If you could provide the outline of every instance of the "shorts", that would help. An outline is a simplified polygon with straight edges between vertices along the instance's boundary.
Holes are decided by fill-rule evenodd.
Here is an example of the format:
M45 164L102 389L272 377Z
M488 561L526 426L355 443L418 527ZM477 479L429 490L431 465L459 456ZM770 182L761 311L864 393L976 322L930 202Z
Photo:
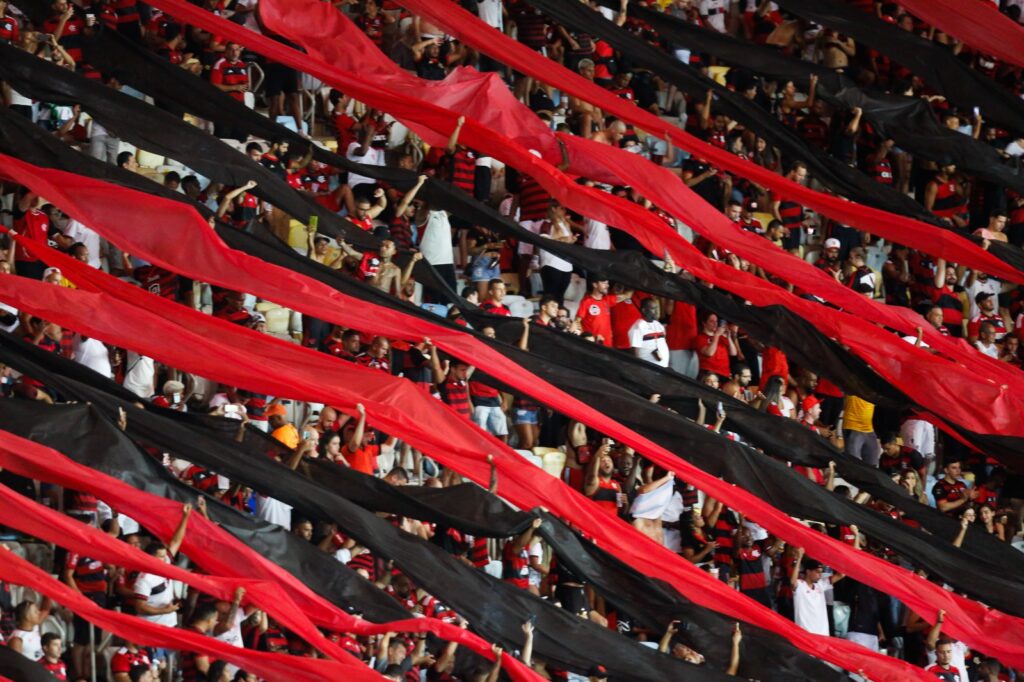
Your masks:
M508 431L507 422L505 414L500 406L475 406L473 410L472 421L482 429L495 436L508 436Z
M560 584L556 586L555 595L556 599L560 602L563 609L577 615L588 615L590 610L589 604L583 587L578 585L566 585Z
M283 64L274 62L268 63L264 66L265 81L264 79L265 93L267 97L273 97L280 94L292 94L298 92L298 72L295 70Z
M524 424L530 424L535 425L539 424L539 410L535 409L514 409L513 424L517 425Z

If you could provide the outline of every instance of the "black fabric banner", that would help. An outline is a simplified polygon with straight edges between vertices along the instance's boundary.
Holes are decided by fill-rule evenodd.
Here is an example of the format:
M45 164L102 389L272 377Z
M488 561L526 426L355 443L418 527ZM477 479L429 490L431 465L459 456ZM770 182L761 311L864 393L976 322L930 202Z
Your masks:
M813 148L764 109L661 51L611 22L585 4L552 0L529 0L531 4L567 28L600 37L635 63L650 69L663 79L701 101L710 89L714 94L713 112L723 113L752 130L781 150L785 158L805 162L811 175L835 193L861 204L912 217L936 225L936 219L914 200L892 189L884 187L854 168Z
M934 43L879 19L842 0L782 0L777 3L793 13L853 38L860 45L872 48L884 54L922 78L926 84L961 108L979 107L984 118L1017 133L1021 132L1024 118L1024 102L1010 92L966 65L947 47Z
M77 75L19 49L0 43L0 78L24 95L46 102L69 105L77 104L121 138L145 150L179 160L215 181L238 187L253 179L258 183L252 192L304 223L312 216L317 216L321 224L359 248L379 248L379 240L320 205L295 192L279 177L265 167L182 119L97 82Z
M907 405L906 399L883 383L864 365L783 308L761 309L746 306L726 294L665 274L636 252L603 252L543 241L487 207L473 201L447 184L434 182L426 187L425 197L469 220L534 241L591 271L633 285L637 288L687 301L715 311L727 319L735 321L764 342L784 348L801 365L815 367L826 357L833 368L844 365L850 368L840 374L840 384L855 394L887 406ZM258 240L230 228L218 228L219 235L231 246L314 277L349 294L390 307L401 306L404 311L426 316L425 312L413 306L404 304L372 287L341 276L298 255L273 238ZM77 167L71 169L95 177L129 178L131 185L149 191L153 184L141 177L78 155L36 129L38 141L50 151L40 163L52 163L56 158L76 157ZM814 465L821 466L831 459L837 460L841 474L855 484L866 485L869 492L902 508L916 505L877 473L851 471L853 459L820 453ZM915 516L926 522L930 530L952 539L956 529L936 512L917 510ZM987 537L976 542L990 547L982 555L994 565L1009 569L1012 564L1010 553ZM555 355L554 363L544 367L544 375L565 387L574 386L574 378L559 375L559 369L571 361L571 354ZM411 185L412 173L380 169L375 172L397 186ZM2 136L16 146L19 156L31 158L33 146L13 131ZM602 364L583 369L592 375L607 376L606 370L595 371L592 367L617 365L622 359L620 354L601 355ZM789 450L762 441L753 441L779 457ZM604 409L617 414L623 406L604 394ZM522 353L516 361L527 367L538 358ZM9 122L13 128L21 127L20 134L32 133L19 118ZM124 125L145 125L146 119L124 120ZM641 393L670 393L650 385ZM645 401L624 393L621 398L643 405ZM692 395L697 384L679 377L679 382L689 386ZM608 353L595 347L589 350L592 360L597 353ZM518 352L513 348L499 348L505 355ZM225 146L229 156L241 154ZM681 444L668 445L679 453ZM864 384L873 377L876 384ZM67 79L72 87L79 83ZM803 479L787 470L791 477ZM685 427L693 424L683 419Z
M656 632L662 632L672 620L682 618L679 639L714 662L728 659L732 621L712 611L695 606L670 586L642 575L593 543L585 539L553 515L541 511L545 523L537 530L563 563L575 574L591 585L631 623ZM359 472L322 460L307 460L306 475L367 509L401 515L437 523L439 532L446 526L474 534L474 528L499 529L506 536L519 532L528 524L530 517L509 507L500 499L472 483L444 489L415 486L394 487ZM800 653L783 640L760 629L745 625L740 673L767 680L799 675L818 680L836 678L836 672L811 659L793 658ZM221 418L159 410L163 414L231 442L238 424ZM259 449L270 445L280 450L280 445L258 430L247 429L245 447Z
M15 682L53 682L55 676L41 666L38 662L32 661L20 653L6 646L0 646L0 677L6 678Z
M893 407L906 405L907 399L868 369L866 364L820 334L798 316L781 307L771 309L766 318L748 305L738 309L731 297L668 276L635 253L594 251L572 245L545 243L545 247L588 271L642 290L700 305L728 319L746 319L745 325L759 339L783 349L796 362L830 379L843 389L877 403ZM100 34L87 40L87 48L98 62L114 68L119 65L118 75L156 98L207 118L271 138L277 136L295 143L297 149L306 149L309 142L260 115L205 82L132 45L116 34ZM420 192L433 204L476 224L493 229L503 235L538 244L538 237L448 184L430 180ZM375 166L361 166L316 145L313 155L324 163L372 177L404 190L416 183L414 173ZM450 290L425 261L416 265L417 278L448 301L461 305L464 301ZM1022 460L1015 438L985 437L985 448L1013 464ZM63 86L73 92L79 83L66 71ZM139 120L122 118L120 126L139 125ZM734 310L730 315L723 311L723 305ZM810 349L805 342L814 339Z
M423 315L428 313L407 304L403 304L375 289L352 281L327 268L300 257L290 249L273 240L257 241L237 230L229 228L219 228L219 234L231 247L242 248L251 254L272 262L278 262L322 281L348 294L365 298L386 306L400 306L404 309ZM755 309L706 288L697 288L681 279L672 279L678 285L692 287L701 295L721 297L725 300L717 305L723 315L750 329L757 337L761 327L765 334L776 333L785 327L780 321L765 323L752 314ZM574 372L566 373L561 365L547 364L538 367L539 356L521 353L507 346L501 350L523 366L534 369L569 391L579 390L579 381ZM637 404L646 411L645 401L615 385L610 392L597 391L594 404L600 404L611 414L618 414L624 410L622 400ZM984 554L993 564L1002 566L1002 573L1014 577L1017 571L1006 571L1013 563L1008 552L996 550L990 539L981 539L980 543L989 545L992 549ZM692 455L693 461L703 467L716 467L715 459L711 455L717 452L715 443L706 443L701 446L701 455ZM875 475L876 481L871 492L885 499L892 499L902 507L913 504L905 498L901 500L896 497L899 493L883 486ZM675 438L663 433L661 442L677 453L690 451L695 444L683 438ZM799 516L841 522L842 516L822 517L812 509L800 510L792 507L785 510ZM783 467L779 475L784 476L778 483L782 492L785 488L784 477L788 476L798 480L798 484L804 484L806 479ZM946 523L945 527L938 525L928 526L935 532L941 532L950 539L955 535L955 530ZM835 498L816 486L812 486L807 490L811 498ZM881 530L881 535L867 529L871 526L862 523L861 527L874 537L890 545L887 530ZM890 530L906 534L911 529L889 520ZM834 458L840 465L841 475L847 475L847 458ZM647 271L659 272L638 254L631 254L647 265ZM762 467L775 464L762 457L754 462ZM681 428L692 430L693 424L687 420L680 420ZM868 370L852 374L856 377L873 376ZM610 365L619 362L618 354L609 355ZM936 568L934 564L929 567L947 576L946 568ZM706 438L710 432L698 428L700 438ZM820 355L821 351L810 348L809 357ZM768 450L774 454L786 457L784 450ZM134 183L147 181L129 173ZM940 553L953 551L950 546L943 544ZM121 173L118 169L108 166L103 166L116 175ZM560 355L557 361L561 364L568 360L567 355ZM908 556L922 556L920 551L911 551ZM918 515L926 517L935 515L926 512ZM761 491L761 498L770 494L766 491ZM858 512L868 511L854 506ZM729 303L727 309L723 309L723 303ZM942 521L933 519L933 523L942 523ZM808 348L805 338L803 346ZM853 475L851 482L859 476ZM950 579L950 582L964 582ZM863 472L858 478L864 479ZM772 496L764 499L773 500ZM645 432L641 424L641 432Z
M94 405L42 406L39 402L11 401L0 416L0 428L54 447L77 460L78 451L90 455L86 465L110 473L104 462L115 450L123 450L138 459L146 456L114 429L115 445L86 436L86 428L95 428L97 406L113 420L119 407L127 412L127 434L143 442L171 452L293 506L309 518L333 522L379 557L390 558L416 583L469 620L474 631L511 649L522 643L521 625L533 614L537 617L536 653L549 663L585 674L600 662L614 678L660 681L682 675L701 680L722 680L723 674L690 665L641 646L472 567L434 545L402 531L323 486L285 468L262 453L237 453L227 444L161 419L129 403L93 391L89 393ZM54 432L60 428L77 436L77 444L69 443ZM342 569L335 559L308 544L309 550L320 554L327 563ZM159 466L151 460L149 476L138 474L140 480L150 480ZM279 545L277 553L292 549ZM300 573L306 583L321 592Z
M235 480L234 472L248 471L246 478L238 478L258 490L294 487L294 497L310 496L313 506L303 510L313 518L338 522L344 531L356 533L337 516L326 516L317 499L347 500L370 510L402 515L439 524L439 535L447 526L467 533L507 538L528 528L534 515L513 510L500 499L472 483L445 489L411 486L396 488L380 480L323 460L306 460L303 472L289 472L266 456L286 453L281 444L255 429L247 429L242 445L235 440L239 425L237 421L150 407L146 410L132 409L127 422L127 434L159 449L173 452ZM712 667L723 667L729 660L731 620L693 604L672 588L642 575L582 538L554 516L543 513L544 522L538 531L567 565L637 623L656 631L663 631L672 620L683 620L679 639L706 656ZM114 420L119 407L127 411L137 399L118 385L73 362L42 352L8 335L0 334L0 359L61 392L62 397L84 400ZM745 627L741 670L765 680L839 679L843 676L803 653L778 636L749 625ZM17 401L16 418L34 425L55 418L44 406ZM529 605L542 602L519 590L509 593L526 599L512 601L509 609L528 614L536 610ZM458 602L431 591L471 622L475 630L479 623ZM473 592L474 599L498 599L501 604L509 602L500 589L499 596ZM584 652L611 669L606 658L588 649ZM445 555L446 559L432 568L462 565ZM404 535L403 547L426 544ZM13 431L4 415L0 415L0 427ZM430 562L417 564L424 570L432 570ZM384 554L394 559L401 568L400 556ZM418 584L431 588L410 573ZM491 614L491 620L509 617Z

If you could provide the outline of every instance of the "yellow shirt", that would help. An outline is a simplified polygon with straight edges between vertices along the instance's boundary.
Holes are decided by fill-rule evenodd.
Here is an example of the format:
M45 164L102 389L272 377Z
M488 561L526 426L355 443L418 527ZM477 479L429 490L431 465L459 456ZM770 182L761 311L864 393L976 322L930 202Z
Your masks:
M850 395L845 398L844 405L843 428L847 430L865 433L870 433L874 431L872 422L875 405L856 396Z

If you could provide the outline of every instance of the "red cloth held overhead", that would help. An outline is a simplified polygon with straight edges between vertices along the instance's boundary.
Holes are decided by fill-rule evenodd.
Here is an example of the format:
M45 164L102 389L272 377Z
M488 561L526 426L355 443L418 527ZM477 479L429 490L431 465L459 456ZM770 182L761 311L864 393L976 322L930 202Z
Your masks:
M153 296L52 251L41 255L67 268L66 274L83 288L69 291L17 278L0 278L0 297L39 316L77 328L91 336L138 350L169 364L194 371L217 380L265 392L348 407L363 401L375 422L478 482L488 479L490 469L479 453L492 451L501 476L503 497L524 508L544 503L637 568L667 580L697 601L781 633L806 651L868 672L878 679L907 679L916 669L835 640L824 643L774 613L739 596L620 521L612 522L579 493L571 493L557 478L531 476L520 468L517 456L497 440L469 425L409 383L211 318ZM950 614L947 629L959 638L1014 661L1013 639L1004 642L992 637L987 626L998 618L1009 632L1017 620L950 594L913 575L802 526L764 502L682 461L601 415L598 426L713 494L730 498L732 507L750 515L772 532L802 546L844 572L896 594L918 612L929 614L942 607ZM219 363L216 358L230 352L233 363ZM707 582L695 590L695 582Z

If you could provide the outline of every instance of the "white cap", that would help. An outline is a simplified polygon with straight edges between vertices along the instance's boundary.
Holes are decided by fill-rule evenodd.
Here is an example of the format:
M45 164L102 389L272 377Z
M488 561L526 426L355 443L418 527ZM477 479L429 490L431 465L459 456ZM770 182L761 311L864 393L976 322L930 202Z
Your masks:
M828 238L824 244L824 248L828 249L833 248L839 249L842 246L839 240L835 238Z

